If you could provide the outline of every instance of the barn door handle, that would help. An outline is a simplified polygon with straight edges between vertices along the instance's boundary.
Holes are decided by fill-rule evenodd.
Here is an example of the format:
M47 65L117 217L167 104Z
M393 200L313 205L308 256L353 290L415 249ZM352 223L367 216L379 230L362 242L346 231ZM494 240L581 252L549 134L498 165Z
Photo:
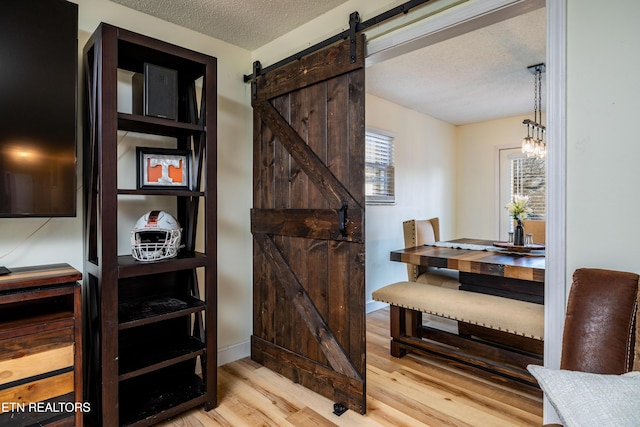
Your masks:
M348 203L344 200L341 208L340 208L338 213L339 217L339 231L342 236L345 237L347 236L346 225L346 214L348 206Z

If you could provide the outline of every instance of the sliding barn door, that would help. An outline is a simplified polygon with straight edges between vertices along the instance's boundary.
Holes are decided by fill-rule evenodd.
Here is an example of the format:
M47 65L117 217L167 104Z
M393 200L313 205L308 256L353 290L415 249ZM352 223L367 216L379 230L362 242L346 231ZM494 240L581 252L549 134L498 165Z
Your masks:
M254 138L254 198L251 221L254 242L253 269L254 285L252 359L338 403L361 413L365 413L365 300L364 165L364 38L358 35L354 52L348 39L259 77L253 86Z

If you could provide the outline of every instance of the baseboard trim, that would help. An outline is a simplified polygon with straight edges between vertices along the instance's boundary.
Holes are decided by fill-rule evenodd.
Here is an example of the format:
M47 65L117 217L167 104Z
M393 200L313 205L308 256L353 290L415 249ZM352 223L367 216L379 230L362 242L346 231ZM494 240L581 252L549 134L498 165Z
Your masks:
M372 312L386 307L390 305L387 303L382 302L373 300L372 300L368 302L367 301L365 311L366 309L366 314L368 314Z
M247 340L218 350L218 367L235 361L250 356L251 352L251 344L249 338Z
M250 357L251 353L251 343L249 339L244 341L218 350L218 367L246 357ZM372 300L368 302L367 301L365 309L367 314L386 307L390 304Z

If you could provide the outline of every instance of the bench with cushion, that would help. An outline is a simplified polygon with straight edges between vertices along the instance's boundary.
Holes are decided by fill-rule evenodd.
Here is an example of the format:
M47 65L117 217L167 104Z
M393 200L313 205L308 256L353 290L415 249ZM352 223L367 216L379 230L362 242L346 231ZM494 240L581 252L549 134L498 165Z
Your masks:
M426 352L493 376L497 375L524 385L537 387L536 381L526 369L527 365L543 363L544 305L491 295L459 290L458 271L407 264L408 281L398 282L384 287L373 292L373 299L390 304L391 355L401 357L411 350ZM412 247L439 241L439 218L403 221L405 247Z
M373 292L373 299L390 304L391 355L401 357L411 350L426 352L490 374L499 376L529 386L535 386L536 382L526 369L527 364L542 364L544 325L544 306L539 304L472 292L427 285L419 282L396 282ZM450 332L423 323L422 313L457 321L458 331Z
M425 285L415 282L398 282L380 289L373 293L374 299L397 306L430 314L457 321L542 341L544 333L544 305L484 294Z

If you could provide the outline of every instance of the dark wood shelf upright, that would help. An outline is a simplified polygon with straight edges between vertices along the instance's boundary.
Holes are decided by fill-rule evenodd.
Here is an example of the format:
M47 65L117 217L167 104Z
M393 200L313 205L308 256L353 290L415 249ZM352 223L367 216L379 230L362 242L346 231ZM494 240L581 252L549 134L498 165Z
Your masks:
M124 425L147 426L202 404L207 411L217 406L217 253L216 242L217 62L215 58L139 34L102 23L86 44L83 54L85 93L84 116L85 290L86 317L85 394L92 406L87 424L108 427ZM183 229L181 250L177 258L145 263L137 261L128 255L118 253L119 203L150 195L166 198L175 202L175 214ZM169 141L167 148L190 150L192 181L187 189L157 189L118 188L118 131L161 136ZM177 121L138 113L118 112L118 72L144 73L146 63L177 71ZM204 250L195 248L196 236L204 236Z

